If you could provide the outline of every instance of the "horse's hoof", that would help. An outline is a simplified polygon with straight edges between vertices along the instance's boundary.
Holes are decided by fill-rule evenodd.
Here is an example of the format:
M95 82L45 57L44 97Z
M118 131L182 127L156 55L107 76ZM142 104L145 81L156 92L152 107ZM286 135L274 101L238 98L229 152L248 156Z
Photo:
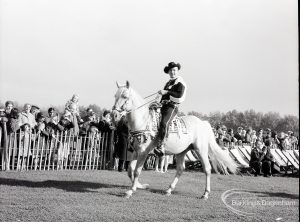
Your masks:
M125 197L127 199L129 199L132 195L125 194L124 198Z
M125 199L126 197L127 199L131 197L133 193L133 191L131 190L127 191L126 191L125 195Z
M208 200L208 196L204 195L201 197L201 199L206 200Z
M172 193L171 192L167 192L166 191L165 196L171 196Z

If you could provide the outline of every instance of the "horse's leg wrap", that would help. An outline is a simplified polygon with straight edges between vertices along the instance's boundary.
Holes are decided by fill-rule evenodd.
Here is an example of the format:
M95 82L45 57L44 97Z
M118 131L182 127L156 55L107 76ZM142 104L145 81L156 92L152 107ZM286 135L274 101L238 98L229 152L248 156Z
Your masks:
M202 199L207 200L209 195L210 191L206 189L204 193L201 198Z
M171 195L172 191L174 191L174 190L179 179L179 176L176 176L174 179L174 180L170 185L166 192L166 195L169 196Z
M173 190L174 192L175 186L176 185L171 184L167 190L166 193L167 196L170 196L171 194Z

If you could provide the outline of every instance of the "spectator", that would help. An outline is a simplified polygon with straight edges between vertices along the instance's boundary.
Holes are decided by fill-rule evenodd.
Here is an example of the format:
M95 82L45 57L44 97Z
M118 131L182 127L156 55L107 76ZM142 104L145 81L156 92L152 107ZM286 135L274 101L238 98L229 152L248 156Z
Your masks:
M262 152L262 171L265 177L273 176L272 175L272 174L274 166L275 161L273 156L270 151L270 147L268 146L264 146Z
M245 139L244 142L248 144L252 143L251 142L251 138L252 130L251 128L248 128L245 135Z
M70 120L74 125L73 131L74 135L78 135L79 133L79 122L77 121L83 122L81 118L75 110L76 110L75 104L71 104L70 106L70 110L65 110L65 115L67 112L68 117Z
M36 124L35 129L37 134L42 134L40 135L48 137L50 135L48 131L46 130L46 126L45 117L40 111L37 115L37 126Z
M14 103L11 101L6 101L5 104L5 112L7 117L9 117L11 112L14 107Z
M246 130L244 129L243 128L241 132L241 136L242 140L241 138L242 143L245 143L246 141Z
M297 137L295 137L293 132L292 131L288 131L288 140L291 146L291 149L296 149L298 144L298 140Z
M55 113L55 109L51 107L51 108L48 109L48 115L45 119L45 125L47 133L51 136L55 135L57 131L63 131L63 126L59 124L59 117L58 113Z
M82 118L83 122L81 125L80 130L80 135L87 135L87 133L89 130L91 126L95 126L97 125L96 121L96 117L94 111L93 113L92 109L88 108L87 110L87 114L86 116Z
M20 127L26 123L28 123L31 129L33 129L36 125L36 121L34 115L30 113L31 107L31 105L27 103L24 106L24 110L20 113L18 121L19 121L19 125Z
M262 142L257 140L255 145L251 152L250 156L250 160L249 165L254 171L254 175L256 176L261 174L261 170L262 162L261 162L263 157L262 156L262 152L263 144Z
M26 165L27 159L28 158L32 155L31 152L30 146L31 144L31 129L32 129L29 123L24 123L21 127L22 130L20 134L20 139L21 143L19 149L19 154L20 158L18 163L17 164L17 170L24 170Z
M227 129L222 126L217 126L216 130L217 130L218 135L216 139L217 144L222 148L226 147L225 146L224 137L224 131Z
M96 117L95 112L91 109L93 108L87 108L86 112L86 116L85 116L81 119L85 122L88 121L94 121L94 122L96 121Z
M232 146L237 142L237 140L234 136L233 128L232 130L231 128L229 129L228 130L223 140L225 142L229 143L231 147Z
M243 128L242 127L238 127L237 130L236 134L234 134L234 136L237 140L237 141L241 140L242 141L243 140L242 133Z
M264 144L268 147L271 147L273 144L272 133L270 129L269 128L266 132L266 134L264 138L264 142L263 140Z
M51 107L48 109L48 115L45 119L46 123L50 122L55 116L56 115L55 110L55 108Z
M121 172L125 169L127 172L129 161L127 158L128 148L128 141L129 131L126 120L124 115L118 123L115 134L115 157L119 159L118 170L120 172Z
M62 126L61 131L67 131L73 129L74 132L75 130L74 131L75 125L73 119L74 119L72 114L67 110L66 109L60 121L59 122L60 126Z
M278 146L279 148L279 149L283 150L287 150L288 148L288 139L285 133L283 132L281 132L278 138L279 142Z
M271 135L272 145L273 148L278 148L278 146L280 143L279 139L278 141L278 136L276 131L272 131Z
M74 94L70 100L66 102L65 109L69 111L74 115L76 116L77 120L77 122L82 123L83 121L80 116L79 107L79 98L77 94Z
M104 111L102 119L98 124L98 127L99 131L104 132L111 132L112 128L113 130L114 128L112 125L111 119L111 115L110 111L106 110L107 111Z
M256 132L255 130L252 130L250 138L250 143L251 147L254 147L257 139Z
M10 113L10 118L8 120L7 124L7 128L8 134L15 132L19 129L20 129L19 123L18 122L19 114L19 110L17 108L13 108Z
M38 106L34 105L32 105L31 108L30 112L33 116L34 114L35 120L37 118L37 114L40 112L40 108Z
M257 140L263 142L263 129L259 129L257 136Z

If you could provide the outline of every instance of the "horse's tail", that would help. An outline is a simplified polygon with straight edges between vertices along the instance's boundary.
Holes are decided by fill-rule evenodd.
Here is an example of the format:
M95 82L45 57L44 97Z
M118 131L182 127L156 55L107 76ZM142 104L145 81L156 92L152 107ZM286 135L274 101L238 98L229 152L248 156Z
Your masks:
M236 163L230 156L228 151L227 150L223 150L216 142L216 140L210 124L207 122L209 126L209 136L208 140L209 150L208 154L213 168L216 172L220 172L224 174L228 174L228 171L234 174L236 174L238 165Z

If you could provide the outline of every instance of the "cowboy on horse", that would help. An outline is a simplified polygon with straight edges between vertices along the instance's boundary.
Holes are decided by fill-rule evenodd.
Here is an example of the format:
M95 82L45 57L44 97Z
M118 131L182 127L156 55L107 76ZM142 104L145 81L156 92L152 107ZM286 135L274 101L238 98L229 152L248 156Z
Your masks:
M170 76L170 80L166 84L163 90L160 90L158 93L162 95L160 103L162 104L161 111L161 120L158 135L158 146L154 149L154 153L159 156L163 156L165 154L164 143L165 138L167 134L168 127L171 122L178 112L178 107L180 103L184 101L186 92L186 85L182 78L183 77L178 76L178 73L182 66L178 63L171 62L164 68L164 72Z

